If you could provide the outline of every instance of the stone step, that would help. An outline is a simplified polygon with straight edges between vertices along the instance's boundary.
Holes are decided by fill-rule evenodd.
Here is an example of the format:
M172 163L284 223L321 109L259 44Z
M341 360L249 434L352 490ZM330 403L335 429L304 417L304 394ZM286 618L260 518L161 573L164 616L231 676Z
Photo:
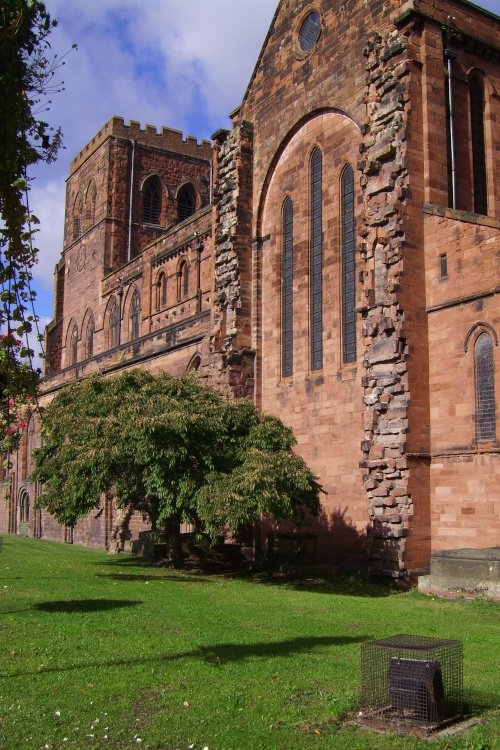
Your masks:
M431 556L430 575L418 577L418 589L424 593L453 597L463 596L469 598L481 597L500 601L500 546L491 548L477 549L472 548L436 551Z

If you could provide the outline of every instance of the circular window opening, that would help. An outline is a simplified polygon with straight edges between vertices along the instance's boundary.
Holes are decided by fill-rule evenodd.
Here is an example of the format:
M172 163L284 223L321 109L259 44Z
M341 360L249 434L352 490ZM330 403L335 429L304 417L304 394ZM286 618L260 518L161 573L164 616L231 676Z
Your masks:
M311 12L304 20L300 28L299 35L299 43L300 49L304 52L308 52L316 43L319 37L321 29L320 16L318 12Z

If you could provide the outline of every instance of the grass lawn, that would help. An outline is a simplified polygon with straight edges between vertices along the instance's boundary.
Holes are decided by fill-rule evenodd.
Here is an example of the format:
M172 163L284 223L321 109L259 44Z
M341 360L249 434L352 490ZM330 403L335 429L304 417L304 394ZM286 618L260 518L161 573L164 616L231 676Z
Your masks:
M407 750L421 748L484 750L497 748L500 725L498 705L500 635L499 606L489 602L447 601L396 591L387 584L369 584L346 578L289 582L199 575L145 567L129 556L110 558L106 553L35 540L4 536L0 560L0 747L4 750L58 750L64 748L126 750L139 747L154 750L186 750L192 745L198 750L326 750L330 748ZM359 690L359 658L361 642L402 632L462 639L464 646L464 691L469 710L482 716L482 723L459 737L430 743L413 737L373 733L350 723L356 714Z

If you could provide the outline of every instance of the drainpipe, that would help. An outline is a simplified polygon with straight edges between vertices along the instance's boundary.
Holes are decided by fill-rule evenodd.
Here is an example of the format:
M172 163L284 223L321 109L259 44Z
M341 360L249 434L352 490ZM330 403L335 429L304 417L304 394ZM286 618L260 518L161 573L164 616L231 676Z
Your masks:
M456 209L456 176L455 153L455 137L454 128L453 105L452 61L456 58L456 54L445 48L445 58L447 62L447 89L448 111L448 122L450 138L451 182L451 208Z
M133 192L134 173L135 161L135 149L136 141L132 138L132 147L131 168L131 172L129 194L129 210L128 233L127 260L128 263L131 259L131 245L132 223Z

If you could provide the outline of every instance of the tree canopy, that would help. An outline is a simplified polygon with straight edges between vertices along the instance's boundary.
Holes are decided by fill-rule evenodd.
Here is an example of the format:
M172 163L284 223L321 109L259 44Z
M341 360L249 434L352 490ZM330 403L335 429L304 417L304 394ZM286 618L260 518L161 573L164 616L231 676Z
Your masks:
M94 376L62 390L42 413L42 447L35 452L35 478L44 484L39 503L63 523L72 525L96 506L103 492L112 492L119 507L142 511L156 528L173 529L182 521L191 523L213 539L228 530L234 531L263 514L303 521L305 508L317 515L319 508L319 485L304 461L292 451L295 441L292 431L275 417L259 413L250 399L227 400L189 374L178 378L164 374L155 377L138 369L113 377Z

